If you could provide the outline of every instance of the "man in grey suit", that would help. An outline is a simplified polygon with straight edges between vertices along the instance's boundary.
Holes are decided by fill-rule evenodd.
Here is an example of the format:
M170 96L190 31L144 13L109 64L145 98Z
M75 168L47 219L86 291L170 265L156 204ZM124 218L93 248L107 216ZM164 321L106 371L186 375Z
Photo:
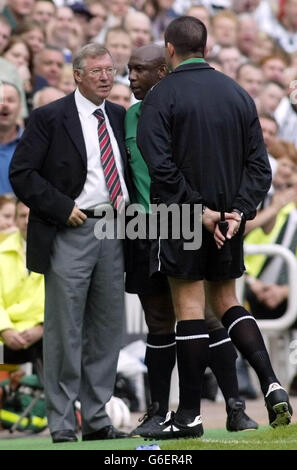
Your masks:
M74 93L34 111L14 155L10 169L11 183L17 196L31 209L28 229L27 250L27 265L29 270L44 273L46 294L45 308L44 359L45 387L48 417L53 442L77 441L74 402L79 398L81 403L83 440L107 439L125 437L125 434L113 428L105 411L105 405L112 395L121 340L124 308L123 263L123 249L121 239L97 239L93 233L101 207L107 204L116 214L120 204L128 203L129 198L126 182L126 161L124 141L124 108L106 101L113 83L114 69L112 59L107 49L97 44L89 44L77 52L73 62L74 76L77 86Z

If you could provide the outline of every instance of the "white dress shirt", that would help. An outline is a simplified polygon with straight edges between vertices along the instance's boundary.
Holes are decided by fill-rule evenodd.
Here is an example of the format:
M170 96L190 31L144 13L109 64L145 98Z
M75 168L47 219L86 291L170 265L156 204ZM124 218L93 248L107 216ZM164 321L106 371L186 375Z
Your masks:
M124 179L124 170L119 148L107 115L105 111L105 101L99 106L95 104L83 96L77 88L75 94L75 100L82 128L83 135L86 148L87 158L87 176L83 190L75 201L77 206L81 209L93 209L103 204L110 203L109 192L106 183L100 156L100 151L98 135L97 131L98 127L98 120L93 114L96 109L101 109L104 115L107 127L120 180L122 190L126 204L129 202L129 198L127 188Z

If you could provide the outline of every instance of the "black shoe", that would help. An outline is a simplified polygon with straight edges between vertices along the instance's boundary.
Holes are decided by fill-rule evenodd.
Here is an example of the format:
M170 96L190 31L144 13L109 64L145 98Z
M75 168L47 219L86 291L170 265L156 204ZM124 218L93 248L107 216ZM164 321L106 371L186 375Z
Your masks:
M142 423L130 433L130 437L142 437L150 439L159 439L157 436L162 435L163 430L167 428L169 424L171 414L166 417L166 418L158 414L159 404L157 403L152 403L148 408L147 413L138 421Z
M291 417L293 413L292 408L289 402L289 398L287 392L277 383L272 383L269 387L267 394L265 396L265 401L269 416L269 421L270 425L274 428L280 426L284 426L290 424L291 420Z
M61 431L56 431L52 433L51 434L53 443L72 442L76 442L79 440L78 439L75 433L71 430L63 430Z
M172 436L169 438L198 438L202 436L204 432L201 417L202 416L198 415L193 419L187 419L185 420L181 418L180 419L177 415L173 415L171 429L172 427Z
M241 431L248 430L253 430L258 429L258 424L248 416L245 412L245 405L244 401L232 399L231 397L228 401L227 410L227 414L226 429L231 432Z
M110 439L117 439L129 437L129 435L116 429L111 425L109 425L104 427L99 430L82 436L82 440L85 441L101 440Z

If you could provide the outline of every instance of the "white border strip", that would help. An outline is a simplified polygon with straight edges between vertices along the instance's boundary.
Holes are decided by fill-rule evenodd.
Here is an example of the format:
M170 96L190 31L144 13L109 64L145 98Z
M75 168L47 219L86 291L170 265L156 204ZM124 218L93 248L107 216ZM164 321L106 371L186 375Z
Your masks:
M176 340L188 340L204 338L209 338L209 335L207 334L203 334L201 335L182 336L176 336Z
M146 343L146 346L150 348L157 349L162 349L171 347L177 344L175 343L177 342L175 342L165 345L152 345L148 343Z
M232 323L228 329L228 335L229 335L232 328L239 322L246 319L250 319L256 321L254 317L250 315L246 315L248 316L244 316L240 318L239 318Z
M216 347L227 342L231 342L231 339L230 338L226 338L226 339L219 341L215 343L210 344L209 347L210 348Z

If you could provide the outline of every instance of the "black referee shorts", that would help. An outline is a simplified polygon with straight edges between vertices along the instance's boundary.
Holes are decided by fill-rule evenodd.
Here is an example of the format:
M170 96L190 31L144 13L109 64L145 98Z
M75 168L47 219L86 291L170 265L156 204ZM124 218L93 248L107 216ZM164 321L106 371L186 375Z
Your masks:
M126 292L136 294L158 295L169 291L169 286L166 274L158 273L154 276L150 278L150 254L152 241L145 239L138 239L132 240L126 239L125 243L126 253L126 275L125 288Z
M196 280L219 281L240 278L245 271L243 245L243 238L245 223L242 222L239 231L232 239L226 242L230 244L231 262L226 266L222 258L223 251L218 249L214 240L213 234L206 230L204 226L202 228L202 243L200 248L196 250L184 250L184 244L189 240L177 239L160 239L151 241L150 272L151 276L161 273L171 277L190 280Z

